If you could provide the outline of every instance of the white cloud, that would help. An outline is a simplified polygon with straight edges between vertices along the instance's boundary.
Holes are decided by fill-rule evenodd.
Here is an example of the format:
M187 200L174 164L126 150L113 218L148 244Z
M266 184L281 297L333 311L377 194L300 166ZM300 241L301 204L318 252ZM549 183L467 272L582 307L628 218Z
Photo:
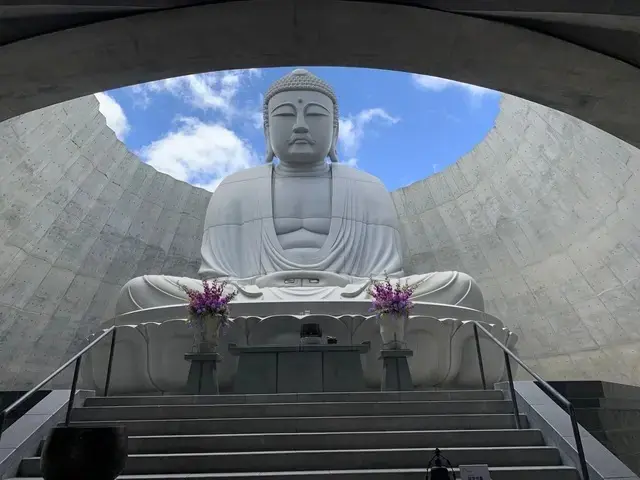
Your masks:
M263 130L264 124L264 119L262 109L259 110L261 111L256 111L251 114L251 120L254 127L255 128L259 130Z
M360 147L365 134L365 129L371 122L378 121L386 125L391 125L398 122L399 118L391 116L382 107L363 110L357 114L340 119L339 130L339 146L342 152L349 158L345 163L353 166L357 166L358 160L356 156Z
M114 98L105 93L96 93L95 96L99 103L99 110L105 118L107 125L112 129L119 140L123 141L126 135L130 131L130 126L126 116L122 108Z
M147 106L151 101L150 94L166 92L179 98L193 107L204 110L211 110L223 114L226 118L243 113L233 103L243 85L255 77L260 77L262 73L260 69L248 69L246 70L235 70L188 75L151 82L134 86L131 90L139 103L143 106Z
M264 124L263 111L264 95L260 93L257 103L256 107L250 115L250 117L254 127L259 130L263 130Z
M178 123L178 128L143 148L140 154L145 161L159 171L167 174L179 180L185 181L202 188L213 191L224 177L234 172L259 164L258 156L247 142L239 137L235 133L219 123L206 123L194 118L179 118Z
M354 168L358 166L358 159L353 157L347 160L342 162L348 166L354 167Z
M448 79L417 74L412 74L412 82L419 88L438 92L450 88L456 88L464 90L474 98L479 98L491 94L495 94L495 91L482 87L455 81Z

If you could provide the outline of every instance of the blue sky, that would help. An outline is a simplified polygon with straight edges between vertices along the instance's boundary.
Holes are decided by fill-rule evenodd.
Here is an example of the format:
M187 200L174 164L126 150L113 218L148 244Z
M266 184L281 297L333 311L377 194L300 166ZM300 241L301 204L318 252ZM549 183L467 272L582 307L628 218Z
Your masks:
M380 177L389 190L395 190L442 170L473 148L490 130L498 113L500 95L496 92L448 80L405 73L357 68L309 67L310 71L333 85L339 99L341 132L338 150L340 160ZM156 169L193 184L213 191L223 176L263 162L265 146L261 122L262 94L273 81L290 72L293 68L270 68L207 73L158 81L96 94L108 124L128 147Z

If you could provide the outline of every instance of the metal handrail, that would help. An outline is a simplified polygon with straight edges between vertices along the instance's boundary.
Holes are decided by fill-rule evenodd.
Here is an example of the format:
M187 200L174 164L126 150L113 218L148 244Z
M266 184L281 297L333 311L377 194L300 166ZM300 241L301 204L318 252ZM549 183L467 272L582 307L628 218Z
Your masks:
M7 415L65 370L73 363L75 362L74 372L65 419L65 425L68 426L71 418L71 414L77 389L77 385L82 357L111 332L112 336L104 390L104 397L108 395L112 366L116 337L116 333L118 326L115 325L105 330L97 337L79 352L48 376L42 381L6 408L0 414L0 439L2 435L4 425Z
M540 377L514 353L499 340L494 336L481 324L474 320L470 320L473 326L480 372L482 377L483 389L487 389L478 330L479 329L491 340L503 350L508 378L510 393L513 406L517 429L521 429L520 417L515 390L510 360L512 359L534 378L542 390L562 405L569 415L571 422L580 464L582 480L589 480L588 466L585 455L575 410L571 402Z

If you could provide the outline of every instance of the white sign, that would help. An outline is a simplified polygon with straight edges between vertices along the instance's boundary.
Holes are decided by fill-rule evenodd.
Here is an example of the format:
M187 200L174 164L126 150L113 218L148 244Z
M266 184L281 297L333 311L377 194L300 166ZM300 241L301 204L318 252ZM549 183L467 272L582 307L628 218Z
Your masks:
M489 472L488 465L460 465L461 480L491 480Z

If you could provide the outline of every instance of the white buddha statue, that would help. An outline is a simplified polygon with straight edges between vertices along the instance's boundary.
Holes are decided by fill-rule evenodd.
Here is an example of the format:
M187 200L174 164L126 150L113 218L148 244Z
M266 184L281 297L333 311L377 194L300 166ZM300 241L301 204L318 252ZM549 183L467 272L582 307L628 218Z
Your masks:
M200 280L158 275L147 275L130 280L123 288L117 303L117 315L144 308L187 302L187 298L180 285L201 289L204 279L226 280L240 292L234 301L239 302L368 299L367 288L371 278L388 278L414 286L413 301L464 306L484 311L483 297L475 281L466 274L449 271L405 276L398 218L391 197L379 179L360 170L338 163L336 152L339 120L337 99L333 90L327 83L305 70L297 69L274 83L264 97L264 127L267 150L266 164L235 173L224 179L212 196L206 214L201 251Z

